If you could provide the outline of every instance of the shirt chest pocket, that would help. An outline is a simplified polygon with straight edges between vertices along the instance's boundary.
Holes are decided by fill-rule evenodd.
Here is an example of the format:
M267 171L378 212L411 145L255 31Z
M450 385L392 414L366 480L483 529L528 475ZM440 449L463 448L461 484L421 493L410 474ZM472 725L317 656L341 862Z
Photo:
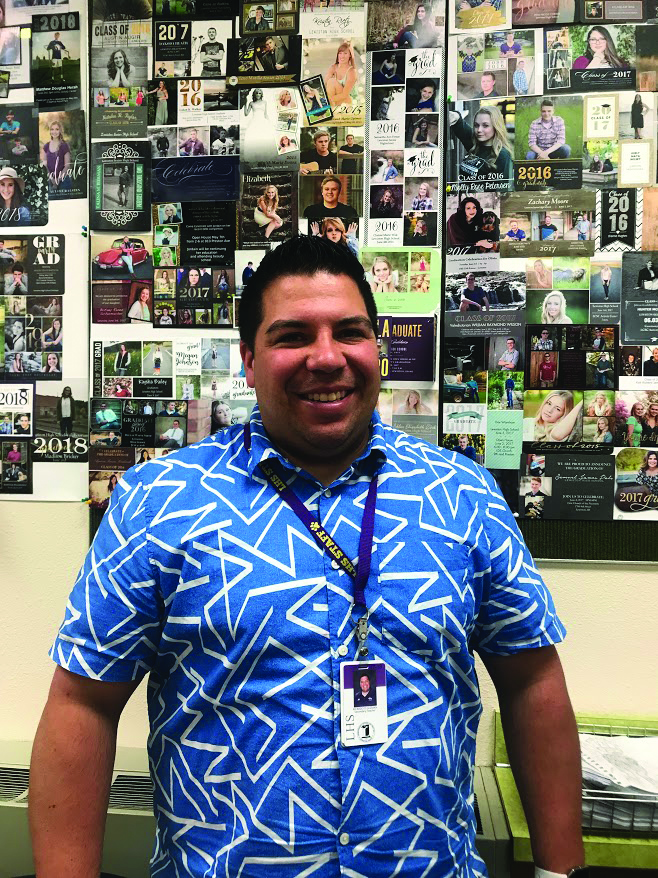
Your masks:
M461 650L467 643L477 614L478 600L473 579L469 572L467 547L456 543L431 537L417 542L401 542L380 546L378 578L379 597L373 622L380 621L383 642L392 647L417 654L428 660L442 659L448 650Z

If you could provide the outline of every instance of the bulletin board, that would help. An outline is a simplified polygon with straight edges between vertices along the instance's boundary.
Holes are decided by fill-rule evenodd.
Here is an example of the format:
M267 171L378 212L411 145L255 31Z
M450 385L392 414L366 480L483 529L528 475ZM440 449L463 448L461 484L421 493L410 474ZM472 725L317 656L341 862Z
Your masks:
M242 289L266 252L296 231L323 236L359 255L378 307L382 388L377 409L385 422L490 468L537 557L654 559L651 523L658 515L658 277L656 143L656 24L643 0L625 3L622 23L611 0L409 2L348 0L129 0L49 3L46 14L22 0L7 0L0 33L0 196L5 176L16 197L2 201L5 367L0 402L0 498L87 500L94 531L124 471L249 418L255 400L240 363L237 325Z

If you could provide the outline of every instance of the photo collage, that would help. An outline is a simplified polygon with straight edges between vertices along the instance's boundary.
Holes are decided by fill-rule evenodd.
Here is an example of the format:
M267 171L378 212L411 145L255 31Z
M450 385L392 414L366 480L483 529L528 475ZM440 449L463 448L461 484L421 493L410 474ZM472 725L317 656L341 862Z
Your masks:
M382 394L379 408L388 420L436 443L439 399L435 384L436 306L441 280L442 176L439 140L443 122L444 21L439 3L278 0L232 4L225 16L205 15L199 3L157 0L150 19L124 18L112 29L104 25L101 1L93 3L90 103L93 171L91 183L91 236L92 401L89 469L91 506L102 513L117 477L129 466L167 453L173 440L184 445L248 418L256 398L247 385L237 343L240 294L266 252L295 232L324 237L362 257L380 312ZM166 427L157 420L175 415L180 423Z
M656 30L643 3L636 4L629 19L610 3L585 2L578 7L537 2L504 4L482 11L479 3L462 2L453 7L448 38L447 79L448 100L445 253L446 263L442 329L442 443L489 467L516 515L529 519L641 520L658 516L658 429L658 345L658 255L655 251L656 207ZM506 17L501 27L494 23L495 8Z

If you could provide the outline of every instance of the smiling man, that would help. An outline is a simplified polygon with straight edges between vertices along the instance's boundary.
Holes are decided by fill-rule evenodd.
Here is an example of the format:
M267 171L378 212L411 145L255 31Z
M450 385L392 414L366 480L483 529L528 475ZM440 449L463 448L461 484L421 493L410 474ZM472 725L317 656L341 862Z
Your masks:
M540 878L565 875L584 861L580 830L580 764L575 724L554 645L565 632L504 499L487 471L464 457L386 426L376 411L379 386L376 306L362 266L348 249L321 238L299 236L268 252L243 291L240 310L241 351L247 380L258 400L246 426L230 426L209 438L128 471L118 484L67 606L67 615L51 654L58 665L33 750L30 803L37 875L48 878L97 874L119 714L141 678L149 672L150 747L158 838L151 872L160 878L293 875L311 871L319 878L359 875L419 878L431 863L434 878L478 878L485 870L476 848L471 776L480 706L473 650L479 651L497 687L510 752L530 826ZM367 727L389 736L385 745L359 744L341 734L342 693L355 684L377 699Z

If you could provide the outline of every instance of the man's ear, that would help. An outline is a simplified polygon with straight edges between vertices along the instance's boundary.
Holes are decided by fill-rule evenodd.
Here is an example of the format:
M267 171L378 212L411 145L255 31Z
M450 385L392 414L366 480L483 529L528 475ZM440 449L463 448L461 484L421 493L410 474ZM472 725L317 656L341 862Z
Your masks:
M254 388L255 386L254 373L254 354L244 341L240 340L240 353L244 365L245 371L246 382L249 387Z

